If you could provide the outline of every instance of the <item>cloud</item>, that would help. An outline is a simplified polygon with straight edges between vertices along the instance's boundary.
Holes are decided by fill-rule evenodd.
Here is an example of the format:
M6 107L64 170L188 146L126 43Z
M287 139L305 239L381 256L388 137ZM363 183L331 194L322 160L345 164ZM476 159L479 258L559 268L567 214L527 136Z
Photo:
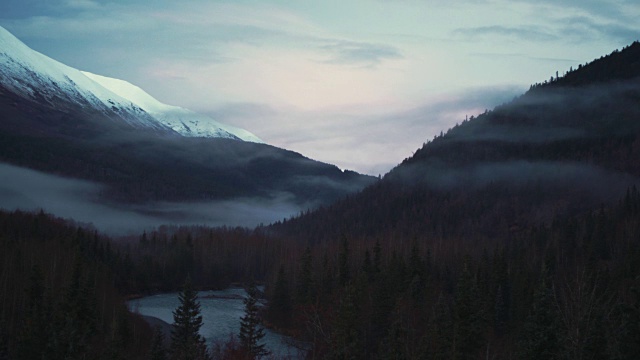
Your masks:
M100 4L98 2L90 0L65 0L64 4L69 8L86 10L91 9L96 9L100 8Z
M140 232L145 229L151 229L166 224L222 226L240 226L253 227L262 223L266 224L296 215L308 207L294 203L292 196L286 193L273 194L269 197L261 198L243 198L221 201L180 203L160 202L146 204L130 205L107 203L101 200L99 195L103 186L84 181L64 178L28 169L0 163L0 208L7 210L21 209L27 211L44 211L60 217L73 219L78 222L92 224L101 231L116 235Z
M473 88L469 88L458 92L445 95L438 99L400 114L394 115L400 118L411 119L412 123L417 124L423 122L426 118L433 119L429 124L434 124L432 121L439 121L441 125L454 125L453 121L463 121L468 116L475 115L511 100L524 91L520 86L510 85L503 86L490 86Z
M508 39L531 42L552 43L583 43L587 41L597 41L604 38L627 44L639 38L640 30L636 20L640 13L640 6L636 3L621 1L612 2L565 0L558 1L552 0L533 1L529 0L519 0L514 8L528 15L526 23L520 23L505 19L498 21L488 19L477 26L461 27L453 30L451 34L456 38L461 38L465 40L483 40Z
M541 61L545 62L564 63L576 63L580 62L576 59L563 58L549 57L544 57L530 56L526 54L522 53L503 53L481 52L477 52L475 53L470 53L469 56L482 57L490 58L494 59L499 58L517 58L533 60Z
M516 0L521 3L531 4L536 7L543 5L548 6L545 12L546 15L551 16L556 14L579 13L592 17L600 18L619 21L621 19L635 20L638 9L638 3L634 0L611 1L591 0Z
M493 37L497 36L510 38L525 41L553 41L558 39L558 35L552 34L549 30L536 26L527 26L513 27L498 25L493 25L489 26L484 26L464 28L460 28L453 30L453 36L461 36L466 39L471 40L482 38Z
M260 103L238 102L228 103L213 109L203 109L203 112L207 112L207 114L217 119L223 119L228 120L232 119L261 118L266 118L277 115L277 110L266 104Z
M585 16L562 17L558 20L562 24L560 32L572 38L576 41L585 41L594 38L601 38L603 37L627 44L640 39L640 27L634 27L618 22L613 22ZM629 24L635 24L634 21Z
M532 161L519 160L515 161L477 163L472 165L460 167L453 167L435 161L413 164L406 164L394 171L388 179L399 182L425 185L438 190L449 190L457 188L473 189L481 188L495 183L513 187L546 185L554 188L581 192L591 201L610 201L618 198L631 186L637 183L638 179L628 174L608 170L597 166L574 162L552 161Z
M403 57L399 49L388 45L367 43L351 41L345 41L327 40L328 44L319 47L331 54L331 58L325 62L335 64L360 64L368 66L374 66L387 59L399 59Z
M303 111L298 109L269 107L263 104L230 104L219 108L210 114L220 121L232 121L250 129L276 146L297 151L308 157L336 165L343 169L348 169L372 175L383 174L402 161L434 136L463 121L466 116L476 115L497 105L507 102L523 92L524 88L516 86L499 86L468 89L464 91L450 93L429 99L409 108L389 109L377 104L366 104L349 107L339 110L333 109L314 111ZM287 124L275 127L274 124Z

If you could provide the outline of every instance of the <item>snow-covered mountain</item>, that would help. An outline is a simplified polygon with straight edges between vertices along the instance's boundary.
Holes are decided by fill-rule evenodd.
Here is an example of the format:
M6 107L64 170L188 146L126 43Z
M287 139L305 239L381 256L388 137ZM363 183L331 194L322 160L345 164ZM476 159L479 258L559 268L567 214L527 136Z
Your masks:
M5 29L0 26L0 86L22 97L57 109L77 106L83 109L90 108L104 114L109 118L119 118L131 127L178 134L191 137L206 137L227 138L261 143L263 141L249 131L220 123L208 117L183 108L163 104L138 87L125 81L101 76L81 71L61 63L31 49Z
M92 108L111 117L115 114L131 126L139 128L149 128L159 130L168 128L153 118L143 110L129 101L115 94L89 78L80 71L65 65L31 49L0 26L0 84L3 88L27 99L55 108L77 106L81 108Z
M262 140L248 131L243 129L220 123L206 116L181 107L173 106L161 103L150 95L140 88L126 81L102 76L86 72L81 72L86 76L114 93L127 99L141 108L165 125L184 136L199 137L211 137L234 138L254 142L262 143Z

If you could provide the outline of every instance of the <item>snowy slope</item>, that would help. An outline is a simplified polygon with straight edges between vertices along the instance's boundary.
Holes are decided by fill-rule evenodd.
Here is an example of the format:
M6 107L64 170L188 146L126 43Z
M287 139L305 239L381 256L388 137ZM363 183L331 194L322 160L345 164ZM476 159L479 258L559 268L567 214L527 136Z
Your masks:
M208 117L183 108L162 104L141 89L123 80L114 79L80 71L61 63L31 49L6 30L0 26L0 85L21 96L35 101L44 102L48 105L56 108L68 104L93 108L112 117L116 116L133 127L151 129L195 137L221 137L262 143L263 141L246 130L223 124Z
M261 139L248 131L243 129L220 123L206 116L181 107L173 106L162 103L157 100L140 88L128 82L121 80L84 72L82 73L111 91L129 100L143 109L163 124L171 128L175 131L185 136L198 137L218 137L238 139L260 143L264 143Z
M112 117L116 116L135 128L148 128L168 131L167 127L153 118L138 106L114 93L87 77L80 71L65 65L31 49L0 26L0 84L17 94L35 101L43 101L56 108L65 102L83 107L89 106Z

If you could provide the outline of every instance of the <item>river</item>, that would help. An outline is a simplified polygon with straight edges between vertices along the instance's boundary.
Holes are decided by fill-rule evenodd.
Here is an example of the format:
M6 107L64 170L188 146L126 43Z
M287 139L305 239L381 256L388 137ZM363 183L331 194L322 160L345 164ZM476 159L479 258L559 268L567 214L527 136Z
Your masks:
M230 334L234 334L237 340L240 328L240 319L244 314L244 307L243 298L247 295L243 288L229 288L221 291L206 291L198 293L198 299L201 305L201 314L203 318L203 324L199 332L207 339L207 344L210 348L214 342L223 342L229 339ZM169 324L173 323L173 312L179 305L178 293L166 293L133 300L128 303L131 311L147 316L155 317ZM267 348L275 358L288 358L295 359L299 358L297 349L286 344L287 337L266 329L266 334L263 340Z

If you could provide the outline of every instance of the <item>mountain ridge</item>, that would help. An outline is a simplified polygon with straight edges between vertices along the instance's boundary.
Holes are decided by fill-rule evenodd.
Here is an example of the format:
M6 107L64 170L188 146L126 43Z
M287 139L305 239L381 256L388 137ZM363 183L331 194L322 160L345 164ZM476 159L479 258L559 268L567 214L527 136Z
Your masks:
M259 217L270 222L330 202L361 189L376 179L340 169L335 166L310 159L298 153L266 144L250 132L219 123L189 110L160 103L141 89L127 82L78 71L31 50L6 31L0 30L0 149L0 162L67 178L89 181L99 189L93 199L82 200L107 204L117 211L123 210L144 215L162 213L165 223L188 219L188 210L177 215L175 203L185 210L188 203L212 213L219 208L239 209L233 214L223 214L227 217L247 217L247 210L272 215ZM16 179L7 179L6 184L0 184L0 193L9 182L19 188L22 184ZM87 88L99 89L102 93L97 96L80 85L87 83ZM20 61L11 56L23 53L26 60ZM19 198L15 187L4 189ZM51 68L50 75L37 69ZM0 195L0 208L5 199Z
M265 142L247 130L220 123L204 115L182 108L161 103L142 89L124 80L110 78L75 69L59 62L31 49L5 29L0 26L0 84L9 90L29 100L43 101L53 108L59 107L63 101L73 106L92 107L104 114L124 120L127 124L135 127L146 128L169 133L173 131L183 136L225 138L262 143Z
M618 200L624 195L626 190L640 182L640 83L639 78L640 44L634 44L570 72L567 76L572 82L563 79L536 86L510 102L467 120L429 141L385 175L381 181L348 198L316 211L272 226L271 231L295 238L307 238L311 242L324 242L348 234L354 238L376 236L399 239L426 238L487 238L507 236L512 229L530 225L540 225L559 217L581 213ZM602 69L611 69L614 75L608 82L601 74Z
M99 84L111 91L129 100L144 110L164 125L184 136L193 137L203 137L226 138L259 143L264 143L264 141L247 130L218 122L209 117L181 107L169 105L160 102L142 89L124 80L116 79L90 73L83 71L82 73Z

